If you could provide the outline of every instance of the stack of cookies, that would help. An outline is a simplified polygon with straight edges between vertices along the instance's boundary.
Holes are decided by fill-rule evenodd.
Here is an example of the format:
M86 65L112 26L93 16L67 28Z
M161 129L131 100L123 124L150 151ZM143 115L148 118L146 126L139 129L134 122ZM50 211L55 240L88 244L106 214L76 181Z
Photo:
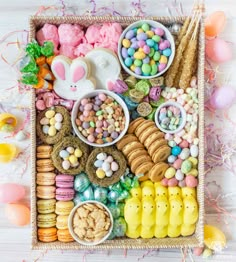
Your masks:
M163 177L166 170L169 166L164 161L167 159L171 152L170 148L167 144L167 142L164 138L164 133L158 129L153 121L149 120L140 117L135 120L131 122L128 130L128 134L123 137L117 144L117 148L123 152L126 157L132 172L136 175L142 175L140 178L141 181L145 180L150 179L154 182L160 181Z

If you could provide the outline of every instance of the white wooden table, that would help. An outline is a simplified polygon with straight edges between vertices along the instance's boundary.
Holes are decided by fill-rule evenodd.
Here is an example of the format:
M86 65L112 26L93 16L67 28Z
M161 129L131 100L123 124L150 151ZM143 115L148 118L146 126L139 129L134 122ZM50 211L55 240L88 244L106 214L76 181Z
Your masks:
M30 225L22 228L12 226L5 218L4 213L4 205L0 205L0 262L46 261L48 262L63 261L118 261L122 260L129 261L181 261L182 255L180 250L140 251L131 250L126 253L122 250L115 250L108 252L102 252L100 251L91 253L83 251L53 251L43 252L30 250ZM48 0L40 0L36 1L28 0L0 0L0 52L6 57L9 62L13 62L15 57L14 48L6 46L6 42L16 42L16 34L1 43L1 39L10 32L18 30L28 29L28 17L36 13L40 6L60 6L60 1ZM23 107L28 107L28 94L19 95L14 88L6 92L5 89L15 85L16 74L9 65L0 60L0 113L5 109L17 115L20 121L19 127L25 119L27 111L22 111ZM27 198L23 201L29 205L30 180L31 180L29 167L25 170L25 163L29 154L29 140L16 143L15 139L5 138L5 134L0 134L0 142L6 141L18 144L18 145L24 153L18 160L6 165L0 165L0 183L9 182L14 182L22 184L27 187ZM210 261L236 261L236 221L226 216L219 220L215 209L206 207L206 222L210 224L216 225L226 233L228 239L227 248L221 253L214 256ZM221 201L221 205L229 212L236 217L236 195L235 193L236 177L224 169L215 169L206 176L206 182L214 187L214 180L219 187L222 196ZM208 13L216 10L222 10L226 12L228 19L227 27L222 35L224 39L235 43L236 27L236 6L234 0L224 0L219 1L211 0L206 0L206 10ZM174 0L170 1L161 0L161 1L146 0L141 2L144 4L143 9L147 15L168 15L167 8L165 2L175 2ZM71 13L82 14L92 9L92 5L89 0L83 0L77 1L65 1L67 10ZM125 15L134 13L134 9L130 4L131 0L114 1L114 9ZM236 61L235 59L226 65L220 67L220 71L226 72L225 76L230 75L229 82L235 85L236 81L236 74L234 73L236 66ZM191 9L193 1L187 0L182 0L182 2L185 13ZM109 0L101 0L97 1L97 8L111 5ZM45 13L56 12L53 8ZM231 127L226 121L223 125ZM220 78L223 79L225 75L220 74ZM201 259L194 258L195 261L201 261ZM189 255L186 261L191 261ZM230 111L233 112L236 107ZM233 117L235 122L236 116ZM21 38L21 34L17 35ZM214 121L214 118L209 121Z

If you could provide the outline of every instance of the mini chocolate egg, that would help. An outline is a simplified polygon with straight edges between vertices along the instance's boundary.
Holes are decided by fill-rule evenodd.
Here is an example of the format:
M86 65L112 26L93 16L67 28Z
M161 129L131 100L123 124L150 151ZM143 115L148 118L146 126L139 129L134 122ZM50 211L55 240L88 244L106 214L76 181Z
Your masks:
M98 178L103 179L106 175L103 169L100 168L96 170L96 174Z
M55 115L55 111L51 110L48 110L45 114L46 118L50 119L51 118Z
M70 162L68 160L64 160L62 163L62 165L63 169L68 170L70 167Z
M103 161L101 160L97 160L94 162L94 166L98 168L101 168L103 163Z
M5 184L0 184L0 203L9 203L16 202L20 200L24 197L26 193L25 188L21 185L20 185L13 183L3 183Z
M106 162L103 162L102 167L102 168L105 172L110 170L111 168L111 167L110 163Z
M90 184L90 182L88 178L87 174L83 173L78 174L80 175L76 175L74 182L74 189L79 192L81 193L87 189L87 188Z
M113 174L112 170L107 170L109 171L105 171L106 177L111 177Z
M72 147L67 147L66 150L71 154L75 153L74 152L74 148Z
M74 152L74 155L78 158L80 158L81 157L83 153L82 152L79 148L76 148Z
M74 155L70 155L69 158L70 163L73 164L77 163L78 161L77 157Z
M5 212L6 216L10 223L11 223L17 226L24 226L30 223L30 212L29 208L21 204L7 204L5 208Z
M56 121L54 117L52 117L49 122L51 126L52 125L55 125Z
M17 141L21 141L25 140L27 136L26 136L25 132L21 130L21 131L18 132L15 136L15 137Z
M56 128L54 126L50 126L48 131L48 135L51 136L55 136L57 132Z
M111 170L115 172L116 171L119 169L119 164L118 166L117 162L113 161L111 164Z
M58 113L56 113L55 117L54 117L57 122L62 122L63 118L62 114Z
M105 153L100 153L97 155L97 159L100 160L104 161L107 157L107 154Z
M105 160L105 162L112 163L113 161L113 157L112 156L108 156Z
M48 125L44 125L42 129L43 132L46 136L48 134L49 130L49 126Z
M65 150L61 150L59 154L60 157L65 159L66 158L70 157L69 156L69 153Z
M49 123L49 119L45 117L44 117L40 120L40 124L43 125L48 125Z
M56 130L60 130L62 127L62 123L58 122L56 122L54 126L55 126Z

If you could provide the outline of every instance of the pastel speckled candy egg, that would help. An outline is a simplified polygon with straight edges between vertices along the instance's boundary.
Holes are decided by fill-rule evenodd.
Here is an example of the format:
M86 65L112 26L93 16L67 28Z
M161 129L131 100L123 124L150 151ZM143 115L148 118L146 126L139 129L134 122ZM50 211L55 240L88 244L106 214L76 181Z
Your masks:
M189 148L183 148L179 156L180 158L180 159L184 160L188 158L190 154L190 152Z
M97 160L94 162L94 166L98 168L101 168L103 163L103 161L101 160Z
M75 153L74 152L74 148L72 147L67 147L66 150L71 154Z
M175 176L176 171L173 167L169 167L166 171L164 176L169 179Z
M98 178L103 179L106 175L103 169L100 168L96 170L96 174Z
M70 162L68 160L64 160L62 163L62 165L63 169L68 170L70 167Z
M104 161L107 157L107 154L105 153L100 153L97 155L97 159L100 160Z
M186 186L192 188L197 187L198 183L198 179L191 175L189 175L185 178Z
M57 113L54 118L55 118L56 122L62 122L63 118L62 114L58 113Z
M185 162L184 160L181 166L181 169L182 173L187 174L192 168L192 164L189 160L185 160Z
M111 170L111 167L110 163L106 162L103 162L102 167L102 168L105 172Z
M198 146L196 145L191 145L190 149L190 153L192 157L197 157L198 155L199 149L198 151Z
M20 185L12 183L5 183L0 185L0 203L11 203L16 202L20 200L25 197L26 192L24 187Z
M61 158L65 158L64 159L68 157L69 157L69 152L65 150L61 150L59 154Z
M111 170L115 172L116 171L119 169L119 164L118 166L117 162L113 161L111 164Z
M74 155L78 158L80 158L81 157L83 153L82 152L79 148L76 148L74 152Z

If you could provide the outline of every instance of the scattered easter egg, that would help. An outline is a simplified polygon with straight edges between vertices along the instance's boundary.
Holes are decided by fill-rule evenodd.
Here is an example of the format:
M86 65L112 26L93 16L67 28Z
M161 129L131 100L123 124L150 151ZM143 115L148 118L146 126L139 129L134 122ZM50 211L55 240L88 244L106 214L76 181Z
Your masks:
M68 152L71 154L73 154L75 150L74 149L73 147L67 147L66 150Z
M62 165L63 169L68 170L70 167L70 162L68 160L64 160L62 163Z
M30 222L30 212L29 208L21 204L7 204L5 208L5 212L6 216L10 223L11 223L17 226L24 226L29 224Z
M0 162L3 163L7 163L11 161L16 157L19 152L16 146L12 144L2 143L0 145Z
M222 32L225 26L226 21L226 17L224 12L222 11L217 11L213 13L206 17L205 22L205 33L206 37L216 37L218 34Z
M232 52L232 48L229 43L228 43L222 39L218 38L216 38L212 40L208 40L206 43L206 49L205 47L207 57L214 62L219 63L224 63L232 59L233 55Z
M82 152L79 148L76 148L74 152L74 155L78 158L80 158L81 157L83 153Z
M224 248L226 244L226 238L224 234L221 230L216 227L211 225L205 224L204 227L204 244L209 248L217 251L220 248Z
M107 154L105 153L100 153L97 155L97 159L100 160L104 161L107 157Z
M20 131L15 135L15 139L18 141L22 141L26 139L27 136L25 132L21 130L22 131Z
M197 157L198 155L199 149L198 151L198 146L193 144L194 145L191 145L190 149L190 153L192 157Z
M26 193L25 188L21 185L16 184L12 183L5 183L0 185L0 203L11 203L16 202L20 200L24 197Z
M116 171L119 169L119 164L118 166L117 162L113 161L111 164L111 170L115 172Z

